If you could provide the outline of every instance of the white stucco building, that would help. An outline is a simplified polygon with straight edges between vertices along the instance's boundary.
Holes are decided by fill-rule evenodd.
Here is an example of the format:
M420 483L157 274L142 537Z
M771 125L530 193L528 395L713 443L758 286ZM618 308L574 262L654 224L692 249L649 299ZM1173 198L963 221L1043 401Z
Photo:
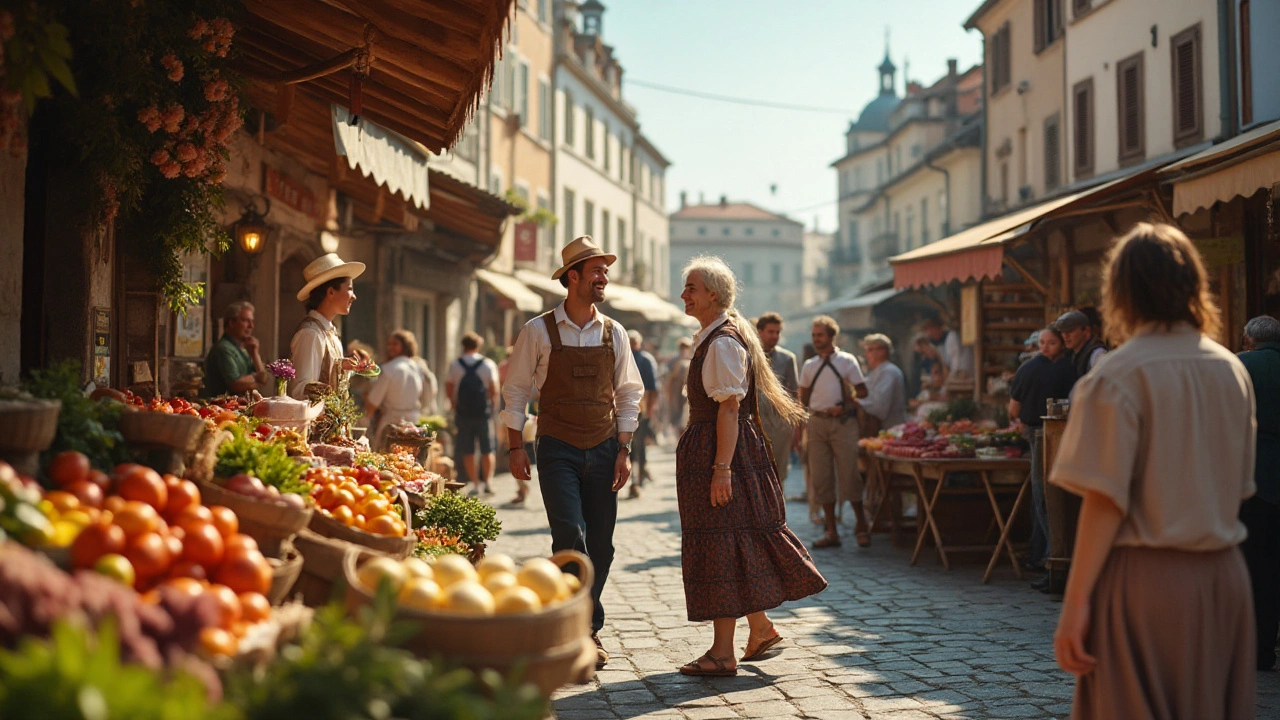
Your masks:
M669 298L678 303L681 290L679 279L684 266L693 257L704 254L718 255L732 267L741 285L737 305L743 314L752 317L770 311L780 312L785 318L799 313L804 307L804 226L799 222L748 203L729 202L723 195L717 204L686 205L682 195L682 208L670 216L670 276L672 280Z

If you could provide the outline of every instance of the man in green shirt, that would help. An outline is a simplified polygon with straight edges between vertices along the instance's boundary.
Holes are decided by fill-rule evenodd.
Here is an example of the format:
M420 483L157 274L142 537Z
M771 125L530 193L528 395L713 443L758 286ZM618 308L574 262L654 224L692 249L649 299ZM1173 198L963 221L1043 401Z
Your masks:
M224 333L210 350L205 360L204 397L216 397L229 394L243 394L265 382L266 372L259 354L259 342L254 336L254 306L248 300L231 303L224 314Z
M1244 328L1244 351L1238 356L1251 377L1254 390L1257 430L1255 465L1256 494L1242 504L1240 517L1249 534L1241 547L1251 576L1257 631L1257 666L1259 670L1271 670L1276 661L1276 642L1280 624L1280 321L1270 316L1259 316L1249 321Z

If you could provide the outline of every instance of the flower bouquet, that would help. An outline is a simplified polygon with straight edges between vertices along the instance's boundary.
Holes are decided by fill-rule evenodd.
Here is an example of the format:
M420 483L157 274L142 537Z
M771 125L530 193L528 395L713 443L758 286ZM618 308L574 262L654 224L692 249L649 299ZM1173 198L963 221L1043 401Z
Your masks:
M296 370L289 359L281 358L267 365L266 368L275 378L276 392L277 397L286 395L287 381L296 378Z

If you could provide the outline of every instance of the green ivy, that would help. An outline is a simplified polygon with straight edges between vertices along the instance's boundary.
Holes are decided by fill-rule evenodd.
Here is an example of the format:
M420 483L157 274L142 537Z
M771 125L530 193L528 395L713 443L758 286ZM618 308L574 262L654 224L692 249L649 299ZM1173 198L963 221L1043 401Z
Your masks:
M55 83L72 95L76 95L76 83L69 64L73 54L66 27L57 21L50 9L35 3L13 3L16 7L11 11L0 6L0 25L6 17L12 24L13 35L6 40L0 35L0 48L4 49L0 57L0 86L21 93L25 111L30 115L39 100L52 97Z

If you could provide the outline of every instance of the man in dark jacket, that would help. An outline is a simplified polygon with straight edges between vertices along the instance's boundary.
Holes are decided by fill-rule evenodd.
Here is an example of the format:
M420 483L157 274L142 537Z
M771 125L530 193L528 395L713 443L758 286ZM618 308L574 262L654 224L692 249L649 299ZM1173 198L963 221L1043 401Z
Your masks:
M1255 472L1256 494L1243 503L1239 516L1249 532L1241 547L1251 575L1257 631L1257 666L1259 670L1271 670L1276 661L1275 645L1280 625L1280 321L1270 316L1258 316L1245 325L1243 343L1245 350L1239 356L1249 373L1254 387L1257 429Z
M1078 378L1088 373L1107 352L1104 344L1094 335L1094 327L1087 315L1079 310L1071 310L1060 315L1054 325L1063 336L1064 342L1071 353L1070 357Z

